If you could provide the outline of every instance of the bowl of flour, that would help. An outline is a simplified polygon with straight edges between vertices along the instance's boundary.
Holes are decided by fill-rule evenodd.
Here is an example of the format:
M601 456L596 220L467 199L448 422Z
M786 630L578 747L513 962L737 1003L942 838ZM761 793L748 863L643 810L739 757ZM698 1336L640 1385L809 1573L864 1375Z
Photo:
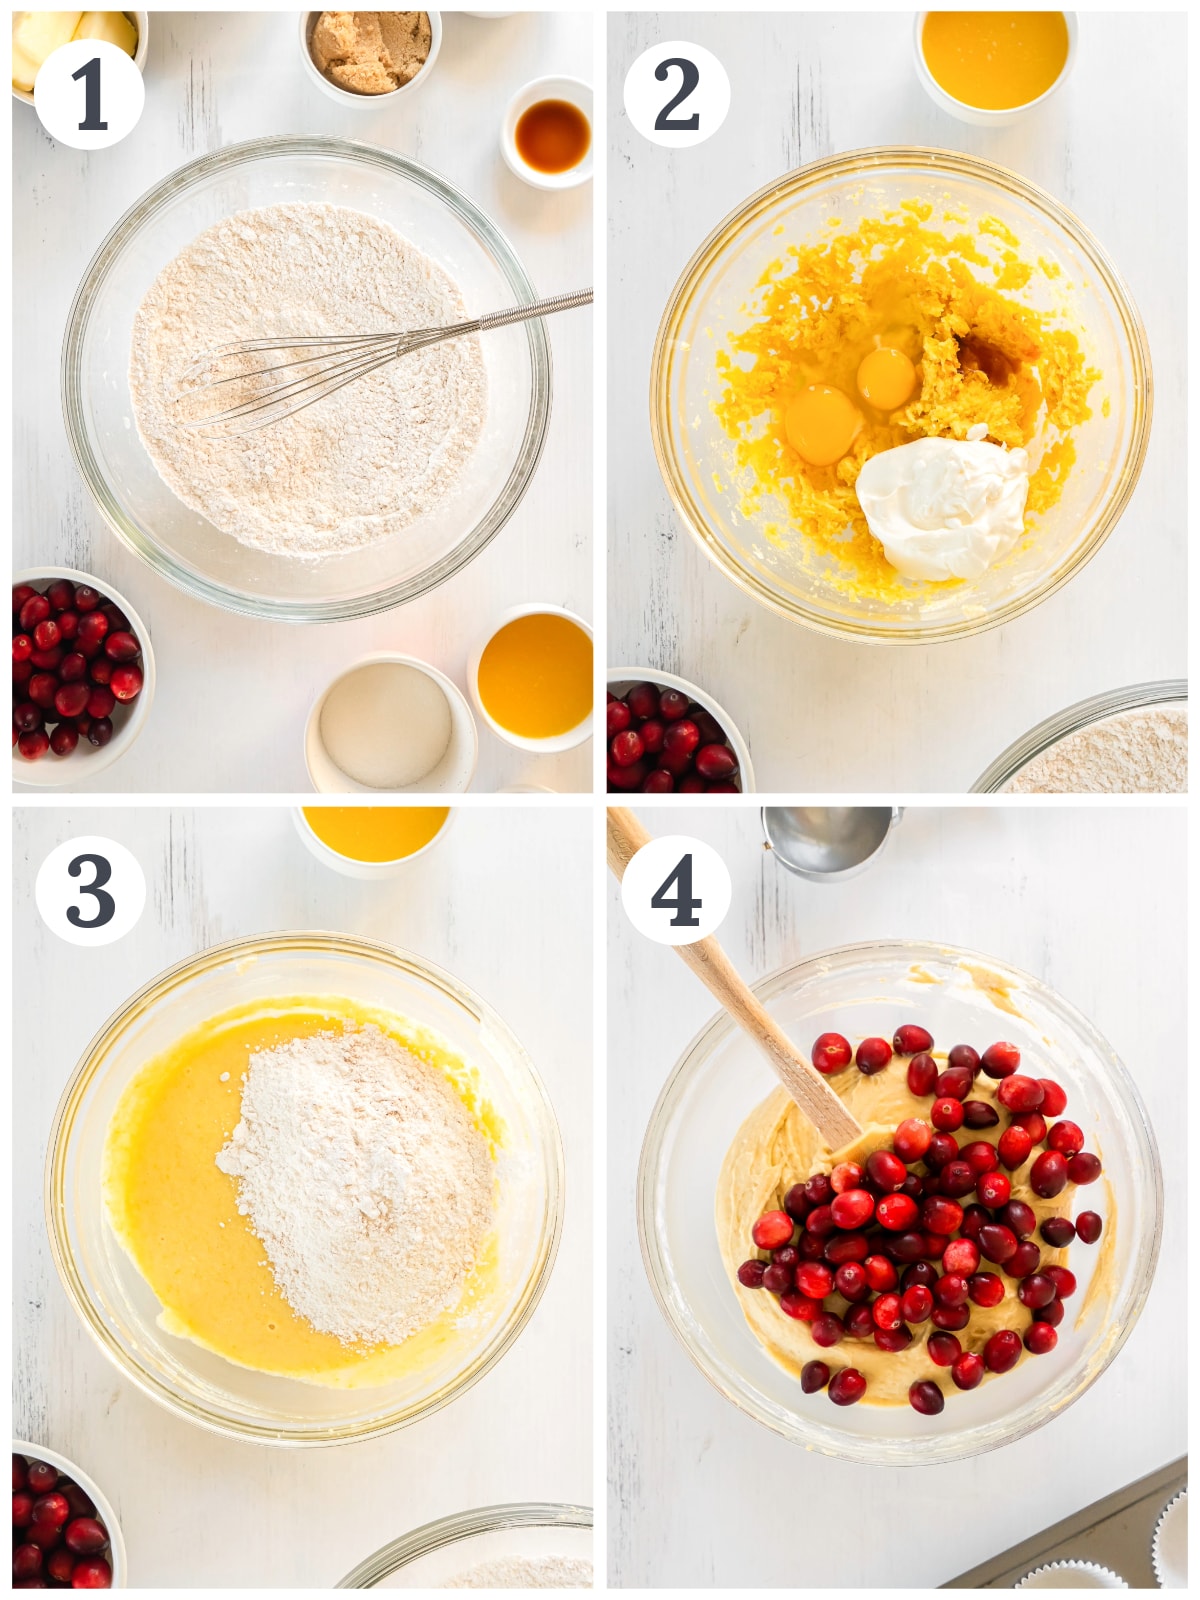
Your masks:
M337 1584L338 1588L590 1588L593 1584L593 1515L590 1508L570 1504L520 1503L473 1508L424 1525L376 1551Z
M1186 681L1168 680L1126 687L1089 698L1046 719L1009 746L980 777L970 792L1029 794L1082 793L1115 794L1138 793L1183 793L1187 791L1188 728L1188 698Z
M191 162L148 192L116 225L87 268L67 322L62 365L63 413L76 462L103 516L122 541L180 588L227 609L279 620L322 621L370 615L424 594L463 568L489 543L519 504L541 457L550 412L551 370L548 340L541 321L440 344L385 366L277 425L222 438L190 427L176 398L183 373L209 350L246 339L355 334L440 325L536 297L526 270L494 223L466 196L436 174L393 152L335 138L286 137L248 141Z

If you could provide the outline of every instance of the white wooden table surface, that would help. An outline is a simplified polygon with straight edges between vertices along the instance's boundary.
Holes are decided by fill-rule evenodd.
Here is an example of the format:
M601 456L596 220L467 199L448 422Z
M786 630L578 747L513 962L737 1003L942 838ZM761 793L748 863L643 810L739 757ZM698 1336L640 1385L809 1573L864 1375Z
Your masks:
M914 1587L938 1585L1186 1452L1187 1299L1185 1237L1185 811L1181 808L910 808L880 859L859 877L839 886L811 885L784 872L764 850L757 808L652 808L642 813L653 833L686 832L714 844L731 868L735 899L718 936L740 971L752 979L821 948L879 937L933 939L975 948L1039 975L1094 1022L1134 1074L1158 1136L1165 1182L1166 1229L1154 1285L1140 1321L1112 1367L1064 1414L1020 1443L953 1466L875 1470L805 1452L748 1418L711 1388L669 1330L647 1286L636 1241L633 1198L637 1158L647 1120L668 1071L714 1008L706 991L669 949L651 944L632 930L610 885L608 1170L610 1451L609 1574L613 1586Z
M750 741L759 790L821 792L963 792L1011 741L1050 714L1097 692L1137 682L1186 676L1184 359L1186 302L1185 17L1128 10L1080 14L1078 60L1070 80L1042 111L1006 130L975 129L935 108L914 74L911 13L650 13L615 15L609 21L609 660L675 670L712 692ZM675 280L710 229L760 185L809 160L854 148L898 142L953 148L1007 165L1059 197L1097 236L1129 284L1148 331L1155 379L1155 424L1141 480L1121 522L1089 566L1053 598L1008 626L962 642L926 647L878 647L824 638L751 602L710 564L674 512L654 461L648 426L649 367L656 328ZM696 148L667 152L637 135L621 108L623 76L640 51L663 39L691 41L715 51L732 79L731 112L716 134Z
M259 622L233 615L182 594L126 550L104 524L73 466L59 404L59 354L71 298L95 249L109 229L145 191L184 163L220 147L268 134L329 134L387 146L424 163L461 186L508 235L538 288L547 293L584 287L592 281L591 184L557 194L531 189L508 171L499 152L499 127L508 98L529 79L552 73L592 79L592 19L588 14L529 13L488 20L446 12L442 48L428 84L408 98L368 111L337 105L305 76L295 11L151 14L146 108L135 132L112 149L86 154L57 145L43 132L32 107L13 102L16 426L14 537L15 566L68 565L110 580L138 608L153 636L160 680L152 716L137 744L108 772L78 787L109 792L306 792L303 727L314 697L346 663L376 649L400 650L431 661L465 689L469 653L507 607L532 600L562 604L591 619L592 314L578 311L546 323L554 358L553 417L542 463L511 522L473 564L433 593L395 611L363 621L308 627ZM529 756L508 746L481 725L477 791L521 783L576 790L591 787L590 744L555 757Z
M521 1499L592 1503L591 1210L591 817L579 806L540 807L464 807L447 836L401 878L380 886L347 879L318 864L299 840L286 809L25 808L17 813L14 852L17 1011L15 1045L14 1353L16 1434L64 1452L95 1476L118 1510L136 1587L331 1587L362 1559L423 1522L474 1506ZM246 933L314 926L392 941L441 963L494 1005L532 1055L557 1113L566 1150L567 1209L560 1253L544 1298L515 1346L473 1390L425 1421L378 1440L333 1449L283 1450L224 1440L167 1413L121 1377L93 1343L67 1302L50 1259L42 1205L42 1165L51 1115L62 1088L93 1032L129 993L169 964L218 941ZM56 842L95 832L127 844L144 867L149 891L141 922L126 938L100 951L83 951L60 940L43 925L32 901L36 868ZM536 861L540 894L530 900L523 862Z

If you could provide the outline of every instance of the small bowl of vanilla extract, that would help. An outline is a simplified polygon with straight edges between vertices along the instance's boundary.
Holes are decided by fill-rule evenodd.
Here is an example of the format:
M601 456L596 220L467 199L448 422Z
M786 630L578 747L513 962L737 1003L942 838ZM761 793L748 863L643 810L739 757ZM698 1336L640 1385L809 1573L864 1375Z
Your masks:
M533 80L516 93L506 109L501 129L501 147L505 162L516 176L532 186L548 190L569 189L590 181L593 171L592 89L587 83L572 77L552 76Z

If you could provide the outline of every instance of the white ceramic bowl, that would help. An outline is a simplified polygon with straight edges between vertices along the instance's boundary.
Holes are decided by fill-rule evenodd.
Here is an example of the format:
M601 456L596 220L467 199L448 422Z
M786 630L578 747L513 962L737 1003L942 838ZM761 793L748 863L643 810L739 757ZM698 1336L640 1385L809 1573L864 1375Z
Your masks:
M137 30L137 43L133 59L135 64L144 74L148 48L148 35L149 13L142 11L125 11L124 15L132 20ZM32 93L18 88L14 85L12 89L13 98L33 106L35 102Z
M591 710L580 723L563 734L540 738L524 737L506 728L491 716L481 698L478 682L478 673L483 654L490 642L502 628L521 617L546 614L565 618L574 624L594 642L593 629L584 619L567 609L549 604L526 604L509 609L496 622L484 640L471 655L468 665L468 687L473 704L489 728L501 739L512 746L536 754L554 754L577 747L593 734L593 715Z
M321 12L301 12L299 38L301 58L308 77L330 98L342 105L351 104L361 108L376 109L395 100L399 96L413 92L424 84L430 75L440 50L442 38L442 25L439 11L428 11L431 35L430 51L420 70L409 82L383 94L376 95L362 94L344 89L327 78L316 66L311 54L310 41L312 30Z
M461 690L444 674L419 658L397 653L381 652L360 658L338 675L315 700L309 714L305 734L305 759L310 780L318 793L361 794L380 795L393 792L430 794L461 793L469 789L476 768L478 753L477 727L469 705ZM437 767L418 781L397 791L378 790L358 782L340 769L330 757L321 736L320 727L321 712L327 698L335 686L354 673L373 665L401 665L415 668L433 680L444 693L451 712L452 726L449 746Z
M50 583L63 577L78 586L86 584L98 590L125 614L142 647L143 689L130 707L119 705L114 709L112 738L106 746L95 747L83 739L68 757L58 757L51 752L38 761L27 761L12 747L12 781L24 787L45 789L65 787L94 776L107 769L127 751L142 731L148 718L156 687L156 666L149 630L131 603L108 582L76 569L45 567L22 570L14 575L12 585L29 584L44 589Z
M680 676L655 669L640 667L621 667L608 670L607 690L620 698L639 682L650 682L661 688L673 688L683 693L711 714L724 730L728 744L738 758L738 769L733 778L742 794L755 791L755 782L749 747L730 715L710 694ZM637 801L659 798L636 792ZM678 800L678 793L661 797L666 800Z
M110 1547L108 1558L112 1569L112 1588L128 1586L128 1564L121 1528L111 1504L92 1478L71 1460L58 1452L28 1441L13 1439L12 1453L47 1463L69 1478L85 1492L95 1505L98 1515L109 1535Z
M506 108L501 127L501 148L504 160L514 174L529 185L545 190L569 190L592 180L595 140L592 87L582 80L565 76L548 76L533 80L517 91ZM576 106L586 118L593 135L586 154L576 165L558 173L541 172L524 161L517 150L515 135L518 120L532 105L545 100L564 100Z
M412 862L429 851L442 840L458 813L451 806L444 821L432 838L423 846L405 856L382 862L367 862L343 855L324 842L315 832L305 814L305 808L296 807L292 814L297 833L311 854L324 865L345 876L364 881L379 881L397 877Z
M1034 100L1018 107L993 110L971 106L949 95L934 78L925 60L922 39L924 24L929 13L917 13L914 30L914 51L918 76L922 85L936 105L962 122L977 126L998 128L1010 125L1045 103L1066 81L1072 69L1077 52L1078 30L1075 13L1064 12L1068 38L1068 53L1062 71L1048 90Z

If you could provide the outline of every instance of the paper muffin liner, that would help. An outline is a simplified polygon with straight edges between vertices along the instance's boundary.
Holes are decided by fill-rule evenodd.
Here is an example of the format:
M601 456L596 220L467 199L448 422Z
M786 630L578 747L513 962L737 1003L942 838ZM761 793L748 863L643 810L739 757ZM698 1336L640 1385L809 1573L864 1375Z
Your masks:
M1014 1586L1020 1588L1083 1588L1124 1589L1129 1587L1125 1580L1108 1568L1091 1562L1072 1560L1064 1560L1046 1564L1031 1571Z
M1187 1588L1187 1489L1185 1488L1167 1503L1156 1524L1152 1540L1151 1557L1154 1574L1159 1588Z

